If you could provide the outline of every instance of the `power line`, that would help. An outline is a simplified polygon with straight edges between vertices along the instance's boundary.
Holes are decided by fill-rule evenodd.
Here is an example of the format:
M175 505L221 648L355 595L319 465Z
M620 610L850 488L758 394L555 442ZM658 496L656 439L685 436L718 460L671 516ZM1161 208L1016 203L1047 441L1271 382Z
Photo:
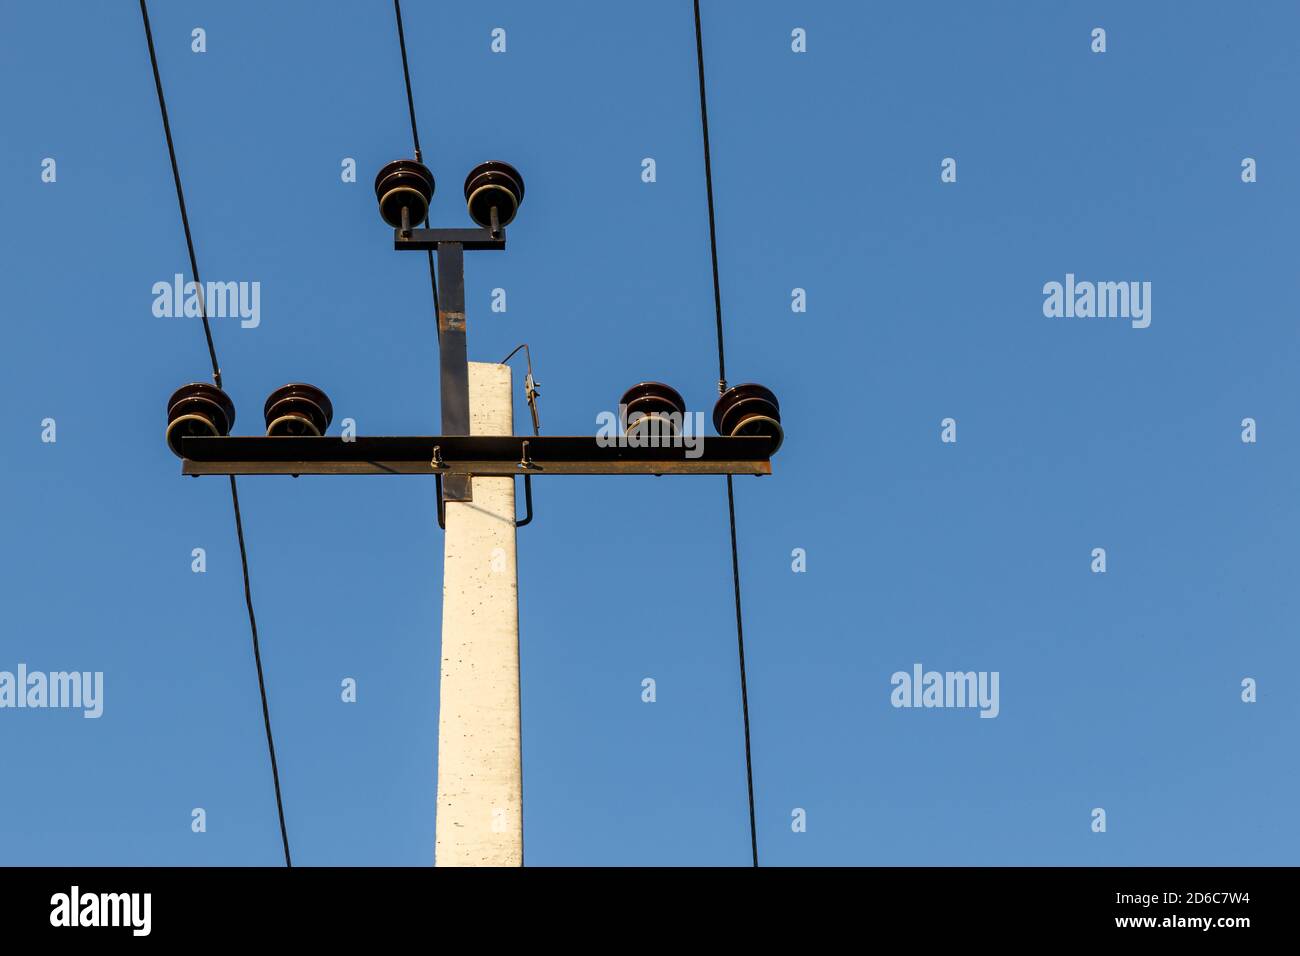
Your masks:
M421 148L419 142L418 131L409 70L400 0L394 0L395 13L402 63L409 114L414 146L415 160L422 162Z
M157 94L178 200L194 282L199 294L202 321L215 385L221 387L221 375L213 341L202 288L175 151L151 29L145 0L141 0L141 9Z
M147 7L146 0L139 1L157 94L194 282L199 294L201 313L215 384L221 388L221 375L209 324L183 191ZM260 695L286 866L292 865L276 758L257 628L253 607L244 533L235 477L230 475L230 488L241 561L244 591L249 620Z
M719 394L726 390L725 358L722 311L716 237L716 225L711 167L711 156L707 107L704 59L699 0L694 0L694 17L699 83L701 124L702 128L710 243L716 318L716 327L719 367Z
M418 130L406 46L400 0L394 0L395 13L405 86L415 159L422 164L422 153L419 141ZM427 250L427 256L433 301L436 315L439 309L437 282L432 250ZM426 212L425 226L428 226L429 218ZM441 331L440 325L436 325L439 335Z
M725 357L721 299L716 237L716 221L714 207L703 46L699 0L694 0L694 20L699 81L700 107L708 207L711 257L715 305L719 371L719 393L726 391ZM751 737L743 631L741 592L733 482L729 473L726 478L740 678L744 732L749 816L753 866L758 867L758 854L752 762Z
M286 866L292 867L282 796L263 671L257 627L253 608L245 542L235 476L230 475L230 487L240 553L245 598L252 636L252 642L259 687L265 730L272 770L278 815Z
M758 857L751 747L751 741L741 603L737 533L732 475L727 474L728 507L730 526L732 563L738 649L744 730L747 780L753 865L758 867Z

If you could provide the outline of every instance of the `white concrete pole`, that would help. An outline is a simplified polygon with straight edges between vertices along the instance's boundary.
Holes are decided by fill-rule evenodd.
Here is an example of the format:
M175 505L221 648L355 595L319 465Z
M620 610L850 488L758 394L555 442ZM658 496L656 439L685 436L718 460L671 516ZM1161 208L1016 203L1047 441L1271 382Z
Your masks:
M523 861L518 608L514 478L505 477L473 477L471 502L446 503L435 866L521 866ZM470 430L473 435L513 435L511 372L509 366L470 362L469 367Z

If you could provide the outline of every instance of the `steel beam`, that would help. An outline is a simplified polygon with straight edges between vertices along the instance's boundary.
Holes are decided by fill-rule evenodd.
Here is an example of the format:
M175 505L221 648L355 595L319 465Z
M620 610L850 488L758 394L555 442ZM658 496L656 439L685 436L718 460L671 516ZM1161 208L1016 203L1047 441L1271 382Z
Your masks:
M439 330L442 433L448 436L470 436L470 419L464 288L463 247L457 242L438 243L436 252L439 284L438 326ZM472 485L466 473L448 473L443 483L443 496L446 501L472 501Z
M237 474L322 474L327 475L360 474L442 475L444 488L450 479L472 476L595 474L740 474L771 475L768 439L753 437L699 437L692 458L685 447L637 448L603 443L594 436L442 436L358 437L348 442L339 437L187 437L182 440L184 475Z
M441 244L454 243L468 250L505 250L505 241L504 230L498 237L494 237L489 229L453 228L439 229L413 228L404 236L401 229L394 230L394 250L436 251Z

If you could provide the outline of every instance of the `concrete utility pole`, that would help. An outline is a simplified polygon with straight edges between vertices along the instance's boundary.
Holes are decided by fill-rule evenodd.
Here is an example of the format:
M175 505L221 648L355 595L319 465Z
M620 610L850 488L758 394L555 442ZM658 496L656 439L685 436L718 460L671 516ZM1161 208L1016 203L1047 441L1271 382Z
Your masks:
M510 477L475 477L472 502L446 502L435 866L521 866L523 857L518 596L516 555L515 480ZM513 435L513 400L510 366L472 362L469 366L470 435Z

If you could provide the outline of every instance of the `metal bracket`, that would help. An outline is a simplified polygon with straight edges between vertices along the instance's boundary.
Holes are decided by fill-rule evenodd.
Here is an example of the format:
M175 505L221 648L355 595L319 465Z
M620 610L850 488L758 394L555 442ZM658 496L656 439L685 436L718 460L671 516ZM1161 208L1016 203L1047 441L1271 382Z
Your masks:
M424 251L437 254L437 327L440 358L440 393L442 413L441 433L450 436L469 436L470 421L463 254L465 250L505 250L505 230L498 225L494 208L490 228L412 228L407 209L403 208L402 222L394 233L394 249ZM445 500L465 502L473 500L471 474L449 472L445 484Z
M437 499L437 517L439 528L445 531L445 500L443 495L441 474L448 467L442 457L440 445L434 445L430 463L435 472L435 488ZM533 509L531 479L531 474L524 474L524 485L526 508L525 517L521 520L515 519L515 528L523 527L533 521ZM527 444L525 440L523 447L521 466L527 459Z
M445 531L446 527L445 520L445 504L442 492L442 483L440 474L435 474L435 487L437 503L437 519L439 528Z
M534 377L531 359L531 351L527 343L522 343L509 353L499 364L506 365L514 355L522 349L525 353L527 364L527 373L525 379L525 395L530 411L534 437L540 436L540 422L537 407L537 397L539 393L539 386ZM525 526L533 520L533 510L531 480L531 473L525 473L524 479L526 506L526 517L521 521L516 518L516 528ZM521 465L527 464L531 469L532 462L528 454L528 443L524 442L521 454ZM493 219L495 223L496 211L494 206Z
M470 418L464 287L463 246L457 242L439 242L436 248L439 285L438 318L440 362L440 384L442 423L442 434L469 436L470 432ZM472 500L472 485L469 474L448 474L445 491L447 500L467 502Z
M526 508L526 516L520 521L517 517L515 524L516 528L522 527L530 523L533 519L533 510L531 480L531 475L524 475L524 484Z
M437 505L437 520L440 529L445 530L445 503L442 488L442 472L448 467L442 457L440 445L434 445L431 456L430 465L435 475L435 489Z
M520 528L530 523L533 519L533 509L531 479L531 475L524 475L524 487L526 508L525 517L521 520L516 518L515 527ZM445 531L446 527L445 520L445 503L442 492L441 474L435 474L435 487L437 498L437 519L439 528Z

